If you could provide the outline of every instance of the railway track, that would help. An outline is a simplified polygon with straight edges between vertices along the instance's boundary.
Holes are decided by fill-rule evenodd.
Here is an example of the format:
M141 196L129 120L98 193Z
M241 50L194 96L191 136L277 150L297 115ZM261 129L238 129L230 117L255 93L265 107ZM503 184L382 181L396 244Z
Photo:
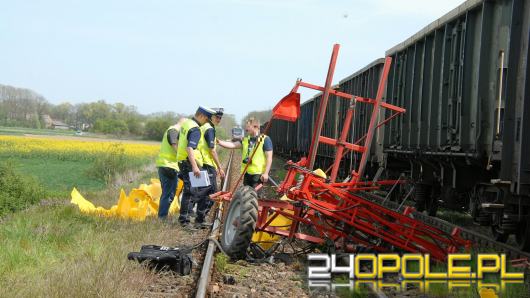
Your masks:
M200 298L206 297L211 278L214 261L214 254L217 248L217 245L214 240L210 239L207 247L201 271L199 278L197 282L197 286L195 294L195 297ZM227 191L232 179L231 179L234 173L232 167L233 165L234 153L235 152L231 151L227 165L227 168L225 172L225 178L222 187L222 191ZM212 233L210 233L211 237L215 235L217 230L220 228L223 215L223 208L219 204L215 213L213 226L212 227Z

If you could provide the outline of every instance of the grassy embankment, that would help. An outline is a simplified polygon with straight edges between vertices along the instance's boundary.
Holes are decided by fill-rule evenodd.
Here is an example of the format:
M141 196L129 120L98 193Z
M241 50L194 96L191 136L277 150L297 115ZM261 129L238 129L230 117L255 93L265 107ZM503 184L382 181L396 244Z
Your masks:
M129 190L141 183L149 183L149 177L157 177L152 163L158 150L158 145L131 144L111 145L107 142L89 142L0 136L0 212L0 296L17 297L50 297L109 296L128 297L140 293L146 283L157 277L126 259L127 253L138 249L141 244L153 243L173 246L178 240L171 238L175 227L161 224L154 219L141 222L117 219L99 218L80 214L76 206L69 204L69 192L74 185L89 199L97 205L108 207L116 203L121 186Z

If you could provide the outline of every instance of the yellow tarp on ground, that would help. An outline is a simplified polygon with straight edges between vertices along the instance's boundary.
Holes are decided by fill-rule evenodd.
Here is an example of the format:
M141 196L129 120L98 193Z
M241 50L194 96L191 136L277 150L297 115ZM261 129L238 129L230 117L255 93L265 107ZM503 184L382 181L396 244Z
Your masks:
M273 245L281 240L281 237L275 234L264 232L255 232L252 237L252 242L256 243L264 249L270 249ZM286 217L283 215L279 215L268 225L271 227L277 227L281 230L286 230L287 232L290 228L292 221L291 219ZM285 194L280 200L290 200ZM266 221L270 220L273 215L269 215ZM286 210L287 213L292 213L294 211Z
M132 189L128 196L122 188L117 204L108 209L101 207L96 207L94 204L87 200L74 188L71 193L71 203L77 205L82 213L108 217L115 217L142 220L149 216L156 216L158 213L159 202L161 193L161 186L159 179L151 179L150 185L142 184L138 188ZM176 195L170 207L169 213L174 214L178 213L180 209L179 197L184 183L179 179Z
M278 235L266 232L255 232L252 237L252 242L256 243L264 249L268 249L281 240L281 237ZM288 231L290 228L292 223L291 219L283 215L279 215L268 225L271 227L277 227L278 229ZM327 177L324 171L320 169L317 169L312 172L326 180ZM279 199L286 201L291 200L285 195ZM267 217L267 221L271 219L274 214L272 214ZM293 211L286 210L287 213L293 214Z

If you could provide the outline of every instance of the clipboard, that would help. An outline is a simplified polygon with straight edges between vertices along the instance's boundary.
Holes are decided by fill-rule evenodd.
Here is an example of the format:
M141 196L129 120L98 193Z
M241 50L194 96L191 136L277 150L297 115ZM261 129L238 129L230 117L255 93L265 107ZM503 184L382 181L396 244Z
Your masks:
M191 172L188 173L190 179L191 187L203 187L210 186L210 181L208 172L205 170L201 170L200 173L200 177L198 178Z

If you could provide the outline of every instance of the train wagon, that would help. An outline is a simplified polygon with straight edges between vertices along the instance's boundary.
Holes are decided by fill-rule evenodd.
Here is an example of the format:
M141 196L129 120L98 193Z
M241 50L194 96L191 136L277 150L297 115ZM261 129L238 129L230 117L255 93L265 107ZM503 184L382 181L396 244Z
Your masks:
M478 224L490 226L496 240L505 241L513 233L520 248L530 251L530 81L528 77L530 70L528 45L530 37L530 0L503 0L491 1L469 0L386 52L393 60L383 101L406 108L407 113L378 130L371 148L371 156L365 179L370 179L376 174L395 178L404 173L414 186L413 196L417 209L435 215L440 201L446 207L470 213ZM307 156L314 122L321 95L318 94L301 105L301 115L293 129L278 129L271 135L278 149L288 146L283 152L297 152L295 157ZM382 60L377 60L339 82L337 89L354 95L374 98L382 67ZM337 138L349 101L330 96L327 108L330 112L325 120L322 135ZM349 136L350 143L362 136L368 124L366 108L358 104ZM323 168L328 167L335 152L331 146L319 145L316 166ZM345 179L358 160L357 154L350 153L344 156L339 177ZM288 130L290 135L281 135Z
M385 95L387 102L406 108L408 113L388 126L384 135L384 151L388 168L408 172L415 183L416 202L418 207L435 213L438 200L455 209L469 210L477 222L483 225L491 225L493 234L497 240L505 241L510 234L515 234L520 247L526 250L530 249L530 196L530 117L528 47L529 35L530 1L507 0L493 1L478 1L470 0L386 52L393 60Z

